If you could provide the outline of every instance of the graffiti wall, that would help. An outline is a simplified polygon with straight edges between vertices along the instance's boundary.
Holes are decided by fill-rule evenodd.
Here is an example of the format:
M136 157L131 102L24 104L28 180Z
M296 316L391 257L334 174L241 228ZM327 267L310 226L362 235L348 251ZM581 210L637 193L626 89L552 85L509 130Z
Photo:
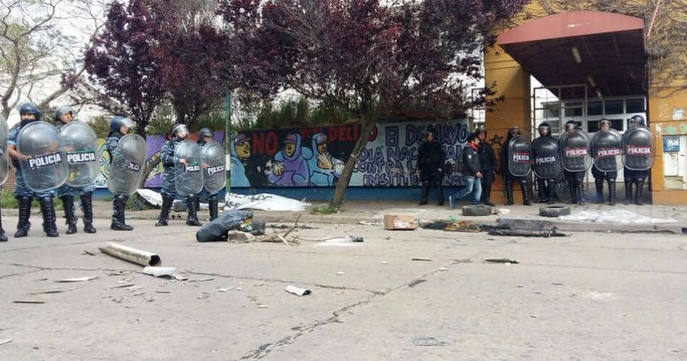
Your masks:
M107 152L104 139L98 139L98 156L100 173L96 181L97 188L107 188L107 178L109 174L110 166L109 153ZM149 164L156 161L160 156L160 150L166 140L164 136L158 135L147 135L146 140L147 146L146 163ZM156 188L162 186L163 168L162 164L158 163L157 167L150 173L144 185L149 188ZM224 135L224 131L215 131L213 137L220 145L223 141ZM197 141L197 134L192 132L187 139Z
M358 138L360 130L358 125L250 131L238 134L232 141L231 150L232 187L329 187L336 184ZM417 149L421 145L425 128L430 125L435 126L436 136L445 151L450 170L444 180L445 186L458 186L463 184L462 175L454 167L469 134L465 120L437 123L398 123L378 125L369 135L369 142L358 158L350 184L359 187L404 187L419 185L419 176L417 172Z

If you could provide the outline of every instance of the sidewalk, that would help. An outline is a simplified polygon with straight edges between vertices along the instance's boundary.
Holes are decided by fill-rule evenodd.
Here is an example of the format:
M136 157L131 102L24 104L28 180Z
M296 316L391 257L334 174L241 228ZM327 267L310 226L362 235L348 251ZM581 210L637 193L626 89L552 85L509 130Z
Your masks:
M660 232L683 233L683 227L687 227L687 206L680 207L659 205L625 205L621 203L614 206L588 203L584 206L571 205L572 216L579 216L585 212L592 215L613 212L628 212L626 223L619 223L617 219L613 220L596 219L587 221L578 221L543 217L539 216L539 209L543 204L505 206L497 204L495 210L506 210L500 214L482 217L463 217L460 208L467 204L459 204L456 209L451 209L447 206L440 207L432 204L421 206L408 202L389 202L351 201L345 203L341 211L335 214L314 214L309 210L301 212L254 211L255 215L271 223L293 224L300 216L299 224L315 223L326 224L364 224L382 226L384 214L407 214L415 216L420 222L443 220L465 220L483 224L495 224L498 218L510 218L538 220L551 222L562 231L593 232ZM112 209L111 202L101 201L94 201L94 217L106 219L111 217ZM159 214L159 209L140 211L127 211L127 219L135 219L156 220ZM171 211L170 219L186 219L186 213ZM207 210L200 210L199 218L203 223L208 220ZM16 209L2 210L5 216L16 216ZM643 223L635 223L642 217L650 217L660 222L654 222L647 220ZM325 206L327 203L313 203L311 208ZM671 223L660 223L666 219L676 220ZM39 213L38 209L34 209L32 213ZM58 210L58 217L63 216ZM76 211L80 216L80 209Z

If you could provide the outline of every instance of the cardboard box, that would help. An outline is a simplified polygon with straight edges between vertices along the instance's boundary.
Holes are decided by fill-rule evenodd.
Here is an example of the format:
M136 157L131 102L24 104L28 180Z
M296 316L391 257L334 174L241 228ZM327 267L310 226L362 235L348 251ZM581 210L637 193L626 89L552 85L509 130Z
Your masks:
M418 227L418 223L415 217L411 215L398 215L388 214L384 216L384 230L414 230Z

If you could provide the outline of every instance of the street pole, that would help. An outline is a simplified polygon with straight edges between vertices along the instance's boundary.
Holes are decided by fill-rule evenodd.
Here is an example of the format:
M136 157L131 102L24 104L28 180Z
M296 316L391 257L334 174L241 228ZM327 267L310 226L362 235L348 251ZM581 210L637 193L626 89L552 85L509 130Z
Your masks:
M231 194L231 146L232 142L231 131L231 90L227 90L225 98L225 161L226 163L225 167L226 173L225 194L225 198ZM225 30L229 35L230 29L231 31L229 22L225 21Z

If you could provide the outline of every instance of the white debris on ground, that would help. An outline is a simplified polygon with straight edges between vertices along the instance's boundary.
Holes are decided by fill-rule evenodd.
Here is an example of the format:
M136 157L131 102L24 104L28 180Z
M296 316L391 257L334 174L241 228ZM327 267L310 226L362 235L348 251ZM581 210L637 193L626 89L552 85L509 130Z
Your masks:
M609 223L632 224L653 224L674 223L678 221L671 218L654 218L646 216L626 210L620 209L614 209L616 210L600 211L584 211L576 212L573 214L559 217L560 220L565 221L589 222L598 223Z
M250 195L244 195L232 193L226 196L226 205L225 210L240 209L248 209L270 211L287 211L300 212L305 211L306 208L312 204L273 194L265 193Z

